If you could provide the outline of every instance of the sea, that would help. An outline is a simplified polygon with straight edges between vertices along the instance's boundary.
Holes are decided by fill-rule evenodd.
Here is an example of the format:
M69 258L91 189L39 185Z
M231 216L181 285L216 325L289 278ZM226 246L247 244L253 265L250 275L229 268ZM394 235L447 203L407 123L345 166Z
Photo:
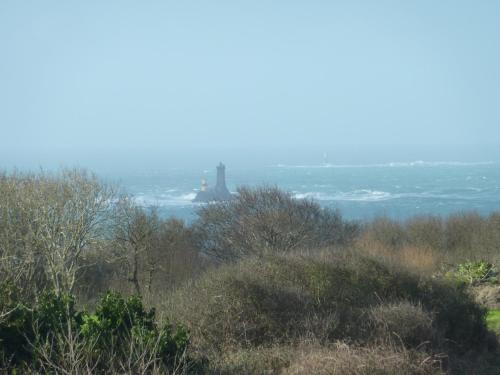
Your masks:
M297 199L312 199L324 207L338 209L345 218L354 220L367 221L380 216L401 220L415 216L428 215L447 216L451 214L474 211L485 216L500 209L500 163L490 161L469 163L465 162L414 161L376 164L343 165L339 164L297 165L278 164L255 167L232 167L230 163L226 163L226 182L229 190L235 192L239 186L257 187L262 186L275 186L290 193ZM160 216L165 218L172 217L182 219L189 223L196 219L196 210L203 204L191 202L201 186L201 180L205 179L210 187L215 184L216 172L215 164L212 168L175 168L145 171L120 175L117 179L121 187L132 196L138 205L147 208L156 207Z

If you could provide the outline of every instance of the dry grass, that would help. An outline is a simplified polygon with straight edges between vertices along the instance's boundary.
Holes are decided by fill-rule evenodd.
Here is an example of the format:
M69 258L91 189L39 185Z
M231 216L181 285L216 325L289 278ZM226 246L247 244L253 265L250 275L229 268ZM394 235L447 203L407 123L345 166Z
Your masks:
M315 342L304 341L297 346L283 345L245 349L225 353L216 363L212 363L210 373L221 375L277 374L284 375L303 375L308 374L323 375L441 375L445 373L442 369L442 356L436 355L430 355L424 352L412 350L407 350L393 346L382 346L362 347L348 344L344 342L338 342L325 346Z
M403 265L410 269L416 270L420 272L426 273L434 271L439 268L443 258L440 254L427 247L420 247L412 245L406 245L400 249L398 256L401 263Z
M468 261L476 261L483 260L500 266L500 214L494 214L484 217L474 213L458 213L445 218L430 216L415 217L405 222L394 221L386 218L376 219L366 225L356 241L356 247L372 256L380 257L397 267L403 267L419 273L432 273L444 267L451 268L456 265Z
M403 268L416 273L430 274L436 271L441 267L444 258L443 254L429 247L405 244L395 248L387 246L378 240L373 238L369 233L364 233L358 240L355 245L360 251L373 257L382 259L387 263L399 268Z
M272 346L265 346L253 348L240 349L226 352L211 361L209 373L220 375L244 375L257 374L261 375L268 374L278 374L285 369L290 366L292 360L296 349L291 346L276 345Z
M321 375L372 375L376 374L385 375L433 375L444 374L441 365L440 357L429 355L423 352L402 350L392 347L357 347L348 345L344 343L338 343L330 347L305 348L297 352L291 365L280 373L286 375L312 374Z
M500 285L494 284L496 285L486 284L484 285L480 285L472 287L471 290L477 301L481 304L485 306L489 309L496 310L500 309Z

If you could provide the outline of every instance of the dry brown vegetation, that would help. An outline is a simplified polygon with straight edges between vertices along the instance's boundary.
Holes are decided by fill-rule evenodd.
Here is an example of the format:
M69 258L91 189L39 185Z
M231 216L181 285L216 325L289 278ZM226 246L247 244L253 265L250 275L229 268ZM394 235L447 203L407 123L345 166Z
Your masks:
M379 346L375 347L358 347L342 342L337 342L327 346L312 342L304 342L298 346L276 346L254 349L250 349L227 353L222 357L215 373L223 375L238 374L268 374L291 375L307 374L332 375L370 375L374 374L395 375L441 375L446 373L442 370L442 358L438 356L432 356L420 351L411 351L396 347Z
M251 258L210 271L202 278L173 293L161 308L171 319L184 321L192 335L192 350L215 365L212 371L226 373L295 373L305 366L310 366L310 373L342 373L363 374L378 371L382 374L395 374L400 366L404 374L436 374L450 370L454 364L449 361L452 357L472 350L487 351L489 345L493 345L485 329L482 310L463 289L425 276L406 272L355 251L329 250ZM317 348L308 354L317 367L305 362L291 363L297 356L275 353L278 346L283 353L296 352L297 348L308 342L314 342ZM343 351L331 348L339 342L344 342ZM322 354L330 357L317 360Z
M329 375L370 375L374 374L395 375L443 375L440 356L433 356L421 351L406 350L400 347L388 347L380 346L368 348L364 347L354 347L344 343L338 343L330 347L320 347L303 349L295 353L289 367L282 371L283 374L292 375L306 374Z
M403 223L385 218L376 219L370 223L366 224L357 240L356 248L375 256L379 256L389 261L416 271L435 272L442 268L448 268L466 261L484 260L496 264L500 264L500 216L497 212L485 218L474 213L453 214L446 218L431 216L413 218Z
M117 195L113 189L85 171L72 170L54 173L0 175L0 284L17 290L16 294L3 294L0 300L0 325L13 316L12 299L37 302L42 291L51 290L61 295L67 292L76 293L78 306L91 306L109 288L127 295L138 294L149 307L155 307L161 321L171 321L187 327L190 333L190 344L185 355L199 364L167 370L173 373L240 374L495 374L495 339L485 328L484 309L472 298L471 289L480 301L491 304L498 295L498 287L492 284L469 287L447 276L460 264L467 261L483 260L500 266L500 213L485 217L472 213L441 217L419 217L403 222L380 218L364 224L345 221L339 212L324 209L312 200L298 200L276 188L240 189L236 200L203 206L192 225L176 219L161 219L154 210L137 207L131 197ZM47 345L39 355L46 358L44 372L77 373L93 367L91 362L68 372L82 364L81 348L67 340L60 343L67 350ZM151 363L136 365L144 373L159 373L155 356ZM64 363L51 362L50 349L64 353ZM132 346L138 360L146 361L151 352ZM126 363L122 363L122 372L127 373Z

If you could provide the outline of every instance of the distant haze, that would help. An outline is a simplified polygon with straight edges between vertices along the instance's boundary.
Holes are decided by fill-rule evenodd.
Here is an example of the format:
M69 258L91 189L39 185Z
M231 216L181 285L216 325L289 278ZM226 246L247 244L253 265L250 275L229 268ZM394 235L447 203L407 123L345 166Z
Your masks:
M1 0L0 11L0 168L75 165L101 169L196 165L213 166L221 159L228 164L321 163L326 151L330 163L352 163L415 160L500 160L500 0L386 1L320 1L316 0L182 1L34 1Z

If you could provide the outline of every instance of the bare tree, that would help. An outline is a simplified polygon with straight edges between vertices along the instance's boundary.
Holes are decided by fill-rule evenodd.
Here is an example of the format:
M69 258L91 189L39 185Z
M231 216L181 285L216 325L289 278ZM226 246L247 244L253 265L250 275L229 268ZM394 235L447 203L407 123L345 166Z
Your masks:
M143 291L141 286L143 277L143 270L147 267L149 276L146 288L150 290L152 276L155 268L155 263L151 258L156 241L159 225L159 220L154 209L150 213L137 206L130 198L126 198L120 200L116 208L114 236L117 246L120 251L119 257L124 260L128 270L128 281L132 283L137 294L141 295Z
M1 272L4 279L22 280L30 285L41 285L47 283L58 292L71 292L75 284L83 252L103 240L108 229L115 193L113 188L100 182L96 176L84 170L64 170L56 175L41 172L37 174L21 174L3 175L0 181L0 236Z
M2 282L14 285L30 285L34 286L44 284L44 273L39 261L40 253L36 241L36 232L30 222L30 212L34 210L36 203L34 198L28 198L34 196L34 188L32 182L33 176L14 174L8 176L4 174L0 176L0 275ZM28 295L32 290L27 290Z
M145 297L151 296L158 290L164 290L194 275L204 266L193 240L192 230L183 221L175 219L162 220L158 216L155 209L144 209L136 205L131 197L120 199L116 206L114 237L114 250L116 258L120 260L123 267L122 277L131 283L135 292Z

